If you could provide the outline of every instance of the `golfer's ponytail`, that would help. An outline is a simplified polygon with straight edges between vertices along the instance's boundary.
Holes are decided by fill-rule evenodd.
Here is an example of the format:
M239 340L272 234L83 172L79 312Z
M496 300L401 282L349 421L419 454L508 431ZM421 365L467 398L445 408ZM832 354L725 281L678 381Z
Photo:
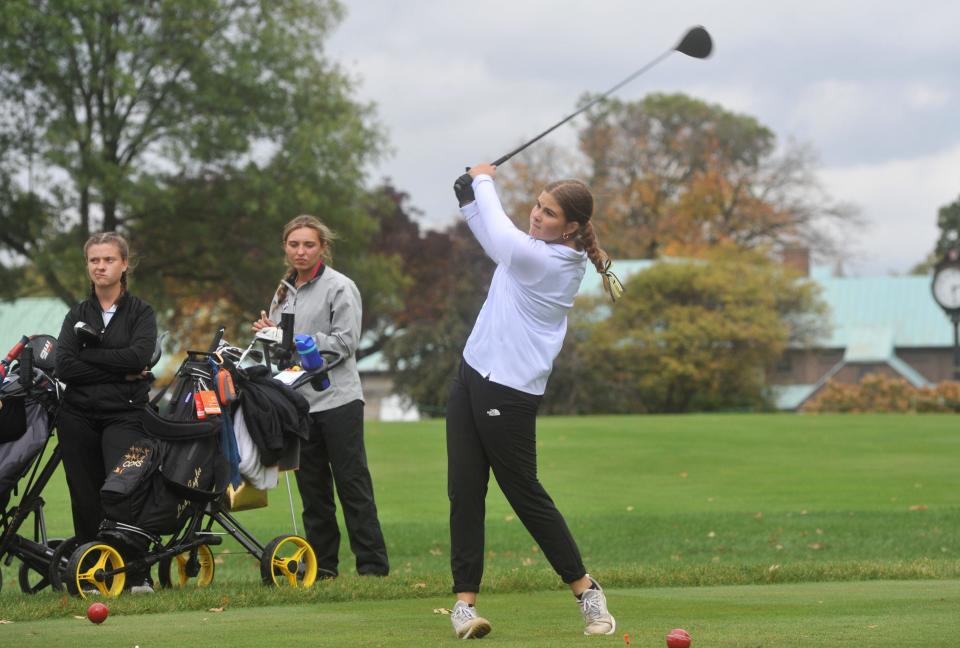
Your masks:
M579 228L578 239L597 271L602 275L603 287L614 303L620 298L623 292L622 284L616 275L611 271L612 261L607 253L599 247L597 238L591 221L588 221Z
M283 304L286 299L289 289L288 285L295 281L297 275L296 270L290 270L281 280L275 294L275 298L278 305L282 307Z
M588 186L581 181L573 179L565 179L549 183L544 189L555 198L562 209L567 220L577 222L580 226L576 234L577 241L585 251L597 270L602 275L604 289L615 303L623 293L622 283L610 269L612 264L610 257L599 246L591 220L594 205L593 196Z

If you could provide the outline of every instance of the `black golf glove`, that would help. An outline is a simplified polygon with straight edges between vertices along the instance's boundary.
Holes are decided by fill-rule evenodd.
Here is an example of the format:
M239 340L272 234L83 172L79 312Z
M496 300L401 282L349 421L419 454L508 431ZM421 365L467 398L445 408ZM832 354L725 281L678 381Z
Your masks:
M475 197L472 185L473 179L469 173L465 173L457 178L453 186L455 194L459 202L459 206L462 207L474 201Z

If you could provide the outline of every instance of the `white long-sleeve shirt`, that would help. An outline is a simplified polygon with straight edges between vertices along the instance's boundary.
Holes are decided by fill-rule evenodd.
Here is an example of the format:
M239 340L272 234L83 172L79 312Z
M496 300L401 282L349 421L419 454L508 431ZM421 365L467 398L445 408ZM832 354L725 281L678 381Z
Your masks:
M491 177L480 174L473 182L475 201L461 208L467 224L485 252L497 265L487 297L465 346L463 357L470 366L493 382L535 395L543 395L555 359L561 349L567 326L567 317L584 275L587 257L585 252L535 239L516 228L504 212Z

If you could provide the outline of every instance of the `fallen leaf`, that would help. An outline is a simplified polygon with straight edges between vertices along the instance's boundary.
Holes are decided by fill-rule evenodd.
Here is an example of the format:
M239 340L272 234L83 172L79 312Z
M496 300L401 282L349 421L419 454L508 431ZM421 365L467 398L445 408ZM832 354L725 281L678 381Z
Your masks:
M442 555L442 550L439 548L433 548L429 550L429 553L434 556L438 556Z
M781 566L780 564L773 564L768 568L768 572L773 573L780 570Z
M632 512L634 510L634 506L630 505L626 507L626 509L628 512Z
M11 624L14 622L9 620L4 619L0 619L0 625L7 624Z
M712 538L716 537L716 533L715 532L711 530L707 535L708 538Z
M928 505L918 504L916 505L910 505L909 510L913 511L926 510L928 509Z
M867 627L871 629L874 629L878 627L879 626L875 624L873 625L868 625Z
M807 545L810 549L814 550L818 550L823 549L824 545L820 543L814 543Z
M506 522L510 522L513 521L514 517L513 515L508 515L504 517L504 521Z
M762 519L763 517L763 513L761 512L757 512L754 517L756 518L754 519Z
M532 558L527 557L522 560L522 564L525 566L530 566L536 563L535 562Z
M684 479L688 477L688 473L685 471L679 473L679 477Z
M424 582L418 582L413 584L413 588L416 589L425 589L428 585Z
M225 607L216 607L212 608L209 608L208 611L211 612L215 612L219 613L224 611Z
M83 620L87 617L76 615L74 615L73 618L75 619L82 620Z
M450 615L452 612L452 610L447 608L434 608L433 611L434 614Z
M818 535L823 535L823 533L822 529L818 528L817 528L815 532Z

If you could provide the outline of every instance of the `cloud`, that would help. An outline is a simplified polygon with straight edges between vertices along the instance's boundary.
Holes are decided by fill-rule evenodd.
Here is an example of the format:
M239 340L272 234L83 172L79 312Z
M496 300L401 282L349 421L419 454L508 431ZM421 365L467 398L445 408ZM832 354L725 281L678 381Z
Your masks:
M856 274L875 275L908 272L912 266L924 260L933 249L939 233L936 222L939 208L957 199L960 194L960 146L955 146L932 155L877 163L824 169L819 176L834 199L852 202L860 206L867 226L849 243L857 258L852 265Z
M955 32L960 20L960 3L926 0L905 3L888 0L738 0L732 3L613 0L590 3L567 0L489 0L481 6L435 0L410 0L404 3L350 3L346 20L327 45L327 53L359 77L358 98L376 102L379 119L387 128L395 154L370 170L373 181L388 175L424 212L424 224L441 227L456 218L450 185L462 166L505 152L573 111L580 94L605 90L672 45L689 26L703 23L715 38L715 55L705 63L674 55L617 93L623 100L637 100L651 92L681 92L756 118L784 141L792 139L811 144L822 162L822 175L836 199L858 203L871 226L860 233L858 267L865 273L904 271L928 254L936 237L935 212L960 192L960 126L956 69L960 48ZM551 143L575 146L575 128L567 125L550 135Z

